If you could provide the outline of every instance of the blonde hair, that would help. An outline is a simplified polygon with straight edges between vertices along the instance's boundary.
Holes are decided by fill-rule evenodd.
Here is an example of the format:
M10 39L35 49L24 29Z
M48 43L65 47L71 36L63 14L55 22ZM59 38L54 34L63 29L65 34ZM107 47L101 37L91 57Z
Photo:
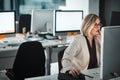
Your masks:
M91 25L95 23L96 19L100 19L97 15L93 14L89 14L84 18L81 28L80 32L81 30L81 34L83 34L85 36L89 35L91 31L92 27Z

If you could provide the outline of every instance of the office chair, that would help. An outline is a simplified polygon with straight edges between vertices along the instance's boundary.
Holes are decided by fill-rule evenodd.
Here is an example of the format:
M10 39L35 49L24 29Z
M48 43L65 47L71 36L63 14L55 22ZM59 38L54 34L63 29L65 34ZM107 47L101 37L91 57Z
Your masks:
M60 74L60 70L62 69L62 63L61 62L64 52L65 49L62 49L62 50L58 52L58 67L59 69L58 70Z
M59 71L58 76L58 80L85 80L85 76L83 74L79 74L77 77L73 77L73 76L67 73L60 73L61 68L62 70L62 65L61 61L64 54L64 52L66 48L62 50L58 53L58 65Z
M25 80L23 79L31 77L44 76L45 74L45 56L44 49L41 43L36 41L32 41L30 42L25 42L21 44L18 50L13 66L12 70L8 69L7 68L7 72L6 74L10 79L11 80Z
M23 33L23 28L25 27L26 28L25 32L30 32L31 20L31 15L29 14L21 14L19 18L19 27L18 25L19 29L18 27L18 33Z

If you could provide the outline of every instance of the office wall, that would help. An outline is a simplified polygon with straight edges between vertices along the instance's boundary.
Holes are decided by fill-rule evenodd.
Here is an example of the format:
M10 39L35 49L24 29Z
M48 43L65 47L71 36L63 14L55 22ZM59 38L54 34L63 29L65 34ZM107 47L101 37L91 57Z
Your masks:
M88 7L89 3L87 2L90 0L83 0L85 1L81 0L66 0L66 5L64 6L59 6L59 9L66 10L83 10L84 11L84 15L88 14Z
M93 13L99 15L99 0L66 0L66 5L64 6L60 6L59 9L67 9L74 10L72 9L77 10L83 10L84 12L84 16L85 16L89 13Z
M10 10L11 8L11 6L10 1L12 0L4 0L4 10Z
M99 0L89 0L89 13L93 13L99 15Z
M57 4L53 6L55 6L59 6L54 9L57 9L59 7L59 9L79 9L84 11L84 15L88 14L89 13L93 13L98 14L99 12L99 0L65 0L65 4L64 2L65 5L61 5L61 7L58 3L58 5ZM20 1L21 0L15 1L17 0L12 0L12 2L9 1L11 0L4 0L5 5L4 3L4 5L5 9L9 9L7 8L11 9L16 10L16 18L18 19L19 12L22 12L18 10L21 9L20 6L19 7ZM24 8L23 10L22 8L23 12L25 9L25 14L26 12L29 13L29 11L32 11L28 9L30 8L30 5L31 5L32 8L32 6L35 7L35 6L30 4L29 3L29 6L27 7L27 6L28 5L23 5L21 6L25 6L28 8ZM49 9L51 9L53 8L55 7L52 7L53 4L50 4L49 6ZM46 0L49 1L51 3L52 3L52 0ZM39 3L42 1L36 0L40 2ZM29 1L31 2L32 0ZM40 6L42 5L37 5ZM50 5L51 5L51 8L50 7Z

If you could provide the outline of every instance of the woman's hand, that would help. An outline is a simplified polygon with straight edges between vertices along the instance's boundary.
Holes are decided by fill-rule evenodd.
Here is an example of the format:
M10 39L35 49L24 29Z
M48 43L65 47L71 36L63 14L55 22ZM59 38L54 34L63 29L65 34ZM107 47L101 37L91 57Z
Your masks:
M74 77L78 77L76 76L80 74L80 70L76 69L71 69L71 71L70 69L68 73L72 75Z

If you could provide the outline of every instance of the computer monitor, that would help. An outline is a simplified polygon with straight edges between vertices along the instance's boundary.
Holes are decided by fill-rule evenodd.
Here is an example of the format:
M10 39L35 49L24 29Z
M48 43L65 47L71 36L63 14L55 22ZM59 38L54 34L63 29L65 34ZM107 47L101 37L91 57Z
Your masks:
M33 33L37 33L35 32L39 33L44 32L51 33L52 35L53 25L53 18L54 10L43 9L40 9L36 10L32 10L32 15L31 19L32 17L31 22L31 32Z
M101 36L101 60L100 73L100 77L102 80L106 80L116 77L114 76L119 76L120 78L120 61L119 63L120 59L120 26L106 26L108 27L103 27L101 33L102 31Z
M16 27L15 22L15 11L0 11L0 35L10 36L10 34L14 34L16 32L16 28L15 25Z
M80 34L80 28L83 18L83 11L81 10L55 10L55 26L54 30L55 28L54 33L55 36L61 35L64 35L68 33L66 32L79 32Z

